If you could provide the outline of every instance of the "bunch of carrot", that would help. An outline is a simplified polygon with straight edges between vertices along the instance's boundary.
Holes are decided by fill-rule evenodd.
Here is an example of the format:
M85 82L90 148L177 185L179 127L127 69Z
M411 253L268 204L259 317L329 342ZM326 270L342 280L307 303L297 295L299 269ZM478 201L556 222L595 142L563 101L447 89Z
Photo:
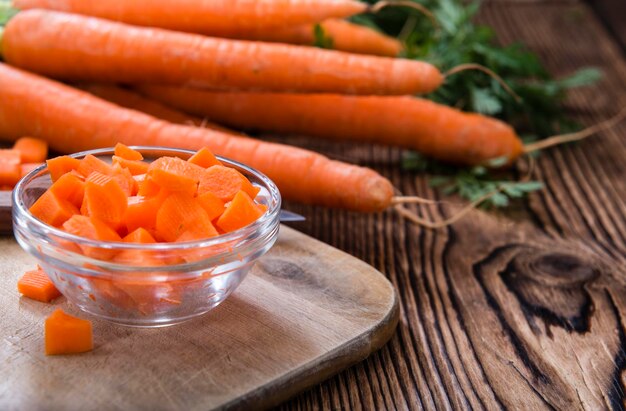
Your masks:
M390 57L402 52L400 43L381 34L340 20L355 14L372 11L372 7L355 0L274 0L215 2L192 0L176 2L176 18L171 18L171 0L104 0L92 3L79 0L14 0L14 5L21 10L5 25L0 46L6 65L0 65L0 138L12 140L22 135L34 135L47 141L56 150L68 152L123 143L141 145L161 145L197 149L205 146L216 153L254 166L276 181L286 199L367 212L383 210L398 202L390 182L372 170L334 161L310 151L254 140L203 120L224 124L238 129L307 134L321 138L363 141L414 149L438 159L459 164L482 164L493 158L505 158L512 162L525 152L520 139L510 126L491 118L461 111L407 95L431 92L444 83L446 75L429 63ZM320 30L338 48L362 54L309 47ZM27 70L63 81L92 83L81 87L90 94L23 71ZM125 90L93 83L123 83L135 87L142 97Z

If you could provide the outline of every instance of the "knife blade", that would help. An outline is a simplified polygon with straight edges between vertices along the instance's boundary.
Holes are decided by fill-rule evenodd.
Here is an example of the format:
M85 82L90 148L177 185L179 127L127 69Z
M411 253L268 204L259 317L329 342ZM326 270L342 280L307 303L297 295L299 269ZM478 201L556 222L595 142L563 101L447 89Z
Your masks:
M281 208L279 217L281 222L297 222L306 221L306 217L294 212L282 209Z

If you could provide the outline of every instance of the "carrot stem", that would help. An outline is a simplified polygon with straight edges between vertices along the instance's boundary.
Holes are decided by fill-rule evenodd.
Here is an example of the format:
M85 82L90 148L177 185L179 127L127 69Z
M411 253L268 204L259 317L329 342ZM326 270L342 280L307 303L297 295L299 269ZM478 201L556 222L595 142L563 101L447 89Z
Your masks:
M430 10L424 6L418 3L412 1L400 0L396 0L390 1L382 0L372 5L368 10L371 13L375 14L379 12L384 8L391 7L406 7L411 8L418 11L428 18L431 22L434 28L438 31L440 30L440 25L434 14Z
M591 136L599 132L613 127L626 118L626 107L624 107L618 114L608 119L577 132L554 136L524 146L524 153L529 153L570 142L579 141Z
M471 70L475 70L480 71L488 75L498 82L502 86L504 90L508 93L515 99L517 103L521 103L522 101L521 97L514 91L512 89L500 76L490 69L486 67L479 64L471 63L461 64L457 66L452 68L444 73L444 78L446 78L457 73L464 71Z

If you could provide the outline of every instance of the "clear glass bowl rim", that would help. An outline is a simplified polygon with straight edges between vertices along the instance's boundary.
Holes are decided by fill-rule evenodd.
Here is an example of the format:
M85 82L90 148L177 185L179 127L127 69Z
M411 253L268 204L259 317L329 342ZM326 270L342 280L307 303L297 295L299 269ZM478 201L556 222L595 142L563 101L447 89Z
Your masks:
M175 243L166 243L144 244L93 240L74 235L44 223L32 215L26 207L22 198L24 190L33 179L48 170L46 163L28 173L15 187L12 197L14 216L25 219L28 224L61 240L66 240L77 244L96 247L101 249L163 251L172 252L212 247L227 242L234 242L244 240L254 233L262 230L278 219L281 207L281 197L278 189L274 182L265 175L257 170L236 161L220 156L215 156L227 166L234 166L243 170L261 180L272 197L266 213L253 223L235 231L204 240ZM190 156L196 152L190 150L156 146L130 146L130 148L137 150L146 154L150 152L170 153L174 155L179 154ZM90 154L96 156L105 156L114 154L114 148L109 147L80 152L69 155L74 158L81 158Z

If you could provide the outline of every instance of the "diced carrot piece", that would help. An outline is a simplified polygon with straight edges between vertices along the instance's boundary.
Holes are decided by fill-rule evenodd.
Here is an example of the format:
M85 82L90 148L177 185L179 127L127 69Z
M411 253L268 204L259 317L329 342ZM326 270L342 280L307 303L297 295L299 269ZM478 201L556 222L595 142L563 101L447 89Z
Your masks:
M233 199L237 192L241 190L245 191L250 197L254 198L258 194L259 188L252 185L248 179L236 170L228 167L220 166L212 166L207 169L200 179L198 189L198 196L207 192L211 192L223 201L227 202Z
M21 163L40 163L46 160L48 153L48 145L46 141L39 139L28 137L22 137L16 141L13 148L21 153Z
M183 192L191 194L195 194L200 176L206 171L203 168L176 157L161 157L150 164L147 175L156 183L162 187L172 192Z
M94 217L90 217L79 215L74 215L69 220L64 223L62 227L65 231L75 235L95 240L108 241L114 241L121 242L122 240L118 234L104 222Z
M128 198L128 204L123 219L128 232L132 232L139 228L143 228L149 230L156 229L156 224L157 212L169 194L165 189L162 192L155 196L150 197L134 196Z
M0 149L0 185L13 186L21 179L21 157L19 151L11 149Z
M168 241L175 241L179 236L190 228L191 223L202 218L210 221L207 214L193 196L185 193L173 193L165 200L157 212L156 225L156 231L158 236Z
M51 178L53 182L57 181L61 176L73 170L77 170L80 165L80 160L67 156L60 156L46 161L48 170L50 174Z
M143 160L143 157L141 153L121 143L117 143L114 149L114 155L123 158L127 160Z
M211 192L207 192L198 196L197 200L202 208L203 207L211 221L218 217L224 212L225 208L224 202Z
M78 178L75 174L67 173L60 177L49 189L49 191L55 194L59 198L68 201L78 208L81 207L83 200L85 183Z
M208 217L203 216L191 221L187 224L187 228L176 240L176 242L194 241L199 240L205 239L219 235L219 234L213 225Z
M131 174L135 176L135 175L146 174L148 170L149 164L143 161L139 160L130 160L117 156L112 156L112 165L118 165L129 170Z
M77 171L81 174L86 178L90 176L94 172L98 172L105 175L109 175L113 174L112 166L109 164L90 154L81 159Z
M124 242L139 243L155 243L156 241L150 233L144 228L140 227L133 231L122 239Z
M121 226L127 206L127 195L114 178L96 171L93 171L86 180L85 187L84 197L81 209L83 215L95 217L117 230Z
M23 177L35 169L42 165L42 163L22 163L20 166L20 171L21 177Z
M201 167L206 168L210 167L214 165L223 165L208 148L204 147L198 151L190 158L189 158L188 162L195 164Z
M122 240L118 233L102 221L94 217L90 217L79 215L74 215L61 226L67 232L82 237L94 240L122 242ZM115 250L89 246L80 245L81 249L85 255L96 259L107 260L111 259L116 254Z
M81 319L68 315L61 309L57 309L45 320L45 351L46 355L72 354L90 352L93 348L92 323L90 321Z
M97 290L96 295L101 299L109 303L125 310L133 309L134 303L128 295L120 289L115 286L113 280L106 278L97 278L93 277L91 280L91 284L93 289Z
M47 224L57 227L61 226L65 222L73 216L80 213L77 207L68 201L60 198L52 192L46 191L30 208L30 212L38 219Z
M138 181L138 190L137 195L147 197L158 195L161 190L161 186L154 182L151 178L146 175L142 181Z
M18 292L28 298L43 302L49 302L63 295L58 290L45 272L40 268L36 270L27 271L18 282L17 285Z
M130 297L133 303L133 307L137 309L142 315L147 315L153 313L163 301L179 301L177 295L174 294L172 286L167 283L136 279L126 279L114 282L114 286L122 291Z
M217 221L216 225L226 232L234 231L247 225L255 221L263 214L261 210L255 202L250 197L245 191L239 191L235 196L222 215Z
M118 165L113 165L113 173L112 177L116 180L127 196L132 196L136 194L138 190L138 184L129 170Z

